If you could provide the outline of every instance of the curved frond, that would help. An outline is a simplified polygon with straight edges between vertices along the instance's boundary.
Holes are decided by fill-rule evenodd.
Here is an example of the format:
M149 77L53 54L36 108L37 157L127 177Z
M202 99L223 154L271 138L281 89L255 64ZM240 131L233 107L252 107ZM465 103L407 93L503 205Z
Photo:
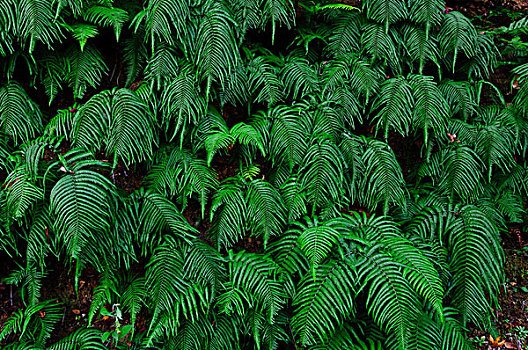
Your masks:
M73 140L75 145L97 150L101 145L94 144L94 140L105 141L107 152L122 159L126 165L150 158L155 140L154 134L155 128L155 121L143 99L134 92L127 89L104 91L94 96L78 110L74 118Z
M127 22L129 18L127 11L119 8L100 6L93 6L84 12L84 17L86 20L101 26L109 26L113 27L116 37L116 41L119 41L120 34L125 22Z
M74 97L78 99L82 99L88 86L95 88L100 84L102 77L107 71L107 67L99 51L94 47L88 45L81 51L79 48L75 47L68 56L69 66L69 70L66 76L66 80L72 89L73 87Z
M285 223L285 211L282 203L282 199L279 191L268 182L260 179L255 179L247 184L247 189L246 200L248 204L248 214L250 218L250 224L248 228L253 235L263 236L264 240L264 246L266 246L268 241L271 236L278 236L281 232L282 228Z
M217 2L210 3L210 5L203 9L204 13L200 22L196 39L194 55L194 61L201 76L207 80L206 99L208 99L211 83L215 81L221 84L226 80L228 75L234 68L239 58L238 52L234 37L233 25L232 20L225 7Z
M475 54L477 39L477 33L472 23L463 15L460 12L452 11L444 17L438 37L442 52L445 57L449 52L453 52L454 58L453 56L452 70L454 73L458 52L460 49L469 57Z
M309 147L302 162L300 181L301 186L306 193L307 199L313 206L313 211L329 206L330 203L339 203L343 190L344 174L343 157L340 151L331 141L322 139L318 141Z
M408 81L404 77L400 77L391 78L387 80L382 84L379 96L373 104L373 110L380 110L373 119L377 120L377 129L383 128L385 140L389 139L388 138L389 129L393 128L401 134L407 135L412 118L412 107L414 103L413 99L412 88Z
M106 232L110 226L109 222L112 205L111 197L115 190L111 183L101 174L86 167L92 165L104 165L102 163L85 160L72 165L68 168L64 166L66 173L63 177L59 179L52 189L50 195L50 201L51 209L56 216L54 228L60 239L64 244L70 257L78 259L82 254L83 247L86 243L88 236L98 233Z
M177 38L181 38L183 34L184 28L190 14L190 5L189 0L174 1L172 0L149 0L144 10L137 14L134 20L137 29L140 23L144 21L147 29L147 34L149 34L153 51L157 41L166 42L172 45L175 43L173 33L175 33Z
M313 274L306 274L301 281L293 302L296 309L290 324L303 345L310 345L320 342L325 342L330 334L334 333L342 323L344 319L352 316L354 312L354 295L357 290L357 272L351 267L344 263L333 261L315 269Z
M24 142L29 141L41 129L42 121L41 113L38 107L29 97L20 84L14 81L10 81L0 87L0 130L9 135L17 142L21 140Z
M407 17L407 8L406 3L402 0L369 0L364 2L363 3L363 9L366 10L367 17L379 23L384 24L386 33L387 32L389 25L394 23L399 20L403 19Z
M456 219L451 221L450 225L446 228L446 238L451 259L449 266L453 275L452 286L453 304L460 310L464 327L469 320L478 324L486 321L490 311L486 296L494 298L503 282L502 267L504 263L504 252L500 244L499 232L495 224L489 220L487 216L477 208L472 206L463 206L455 213Z

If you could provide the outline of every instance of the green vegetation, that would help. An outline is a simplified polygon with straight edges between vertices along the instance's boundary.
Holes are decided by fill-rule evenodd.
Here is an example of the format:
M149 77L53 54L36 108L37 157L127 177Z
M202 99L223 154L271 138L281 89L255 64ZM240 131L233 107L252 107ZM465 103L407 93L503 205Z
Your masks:
M480 32L462 13L445 11L442 0L367 0L356 3L346 2L290 0L3 0L0 5L0 171L4 180L0 195L0 246L12 269L3 282L17 286L24 305L0 329L4 349L366 349L471 349L466 330L470 323L492 332L491 311L504 280L501 234L510 223L523 223L528 180L528 68L525 18L500 31L514 59L513 80L517 92L511 104L488 79L500 57L492 32ZM60 341L52 336L65 312L61 304L42 298L46 280L60 268L72 270L76 289L85 270L97 271L98 281L84 326ZM111 330L93 326L103 316L114 322ZM123 185L125 177L140 179L142 186ZM147 327L135 327L140 318Z

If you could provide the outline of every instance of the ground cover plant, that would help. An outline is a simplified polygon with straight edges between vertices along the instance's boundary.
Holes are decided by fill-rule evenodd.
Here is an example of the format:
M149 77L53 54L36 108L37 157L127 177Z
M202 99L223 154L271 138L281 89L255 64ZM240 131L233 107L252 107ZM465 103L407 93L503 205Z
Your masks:
M463 14L438 0L309 1L303 0L5 0L0 3L0 170L3 184L0 193L0 235L3 308L14 308L0 323L0 344L5 349L472 349L468 329L478 327L497 339L493 315L504 282L505 253L500 241L513 226L520 235L526 231L528 108L527 18L519 18L507 27L484 31ZM500 64L511 65L511 93L505 94L489 77ZM506 45L509 61L505 64L499 49ZM83 309L72 306L71 299L83 300ZM76 326L64 331L65 322Z

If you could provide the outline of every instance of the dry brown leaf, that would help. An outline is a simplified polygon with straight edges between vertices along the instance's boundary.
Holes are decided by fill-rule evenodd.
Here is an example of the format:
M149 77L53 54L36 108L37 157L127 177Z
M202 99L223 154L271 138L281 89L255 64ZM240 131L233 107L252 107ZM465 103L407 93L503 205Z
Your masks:
M506 348L507 349L518 349L517 346L510 342L505 342L504 345Z

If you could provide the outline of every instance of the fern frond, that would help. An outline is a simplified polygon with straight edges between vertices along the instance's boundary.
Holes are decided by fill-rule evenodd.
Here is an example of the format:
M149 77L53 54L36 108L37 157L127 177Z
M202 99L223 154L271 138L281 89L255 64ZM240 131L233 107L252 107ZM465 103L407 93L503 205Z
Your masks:
M101 339L103 333L99 330L81 328L76 331L65 338L57 342L50 346L47 350L102 350L106 349Z
M164 43L158 45L152 53L152 55L148 61L145 70L146 77L153 83L157 83L157 89L160 90L162 84L170 81L179 74L179 62L177 58L178 55L175 47Z
M407 17L407 7L405 2L401 0L369 0L364 2L363 3L363 9L366 13L368 18L373 20L384 25L385 31L387 34L388 32L389 25L394 23L399 20L403 19Z
M215 234L218 246L225 246L233 244L244 235L247 229L247 213L248 209L242 192L239 184L235 180L233 184L228 183L222 184L213 197L213 202L211 208L211 213L213 225L211 229Z
M64 55L56 52L51 52L50 54L44 55L36 62L43 67L40 71L40 79L45 91L49 98L49 105L53 101L56 96L62 89L62 85L65 81L66 75L69 68L69 62Z
M185 150L174 148L168 157L159 164L155 165L148 177L151 186L171 196L178 194L185 196L189 196L195 192L199 194L199 198L202 208L202 216L204 215L205 207L209 194L218 187L218 183L215 171L207 166L206 162L195 155Z
M167 132L171 123L175 123L174 124L171 140L180 132L180 144L182 141L186 130L189 125L196 125L200 119L204 117L207 112L206 103L200 92L198 83L193 73L187 70L183 70L182 72L172 78L170 84L164 87L161 98L164 114L165 128ZM164 78L168 78L165 74Z
M247 189L246 198L248 205L248 214L250 218L250 224L248 228L254 235L263 236L264 240L264 247L266 247L267 243L271 236L278 236L281 232L282 228L285 223L285 211L282 203L282 199L278 190L269 183L263 180L255 179L247 184Z
M291 7L289 3L284 1L278 0L264 0L264 7L262 12L263 16L263 22L262 20L263 28L268 20L272 22L272 45L274 42L277 21L280 24L285 24L289 29L292 22L293 24L295 20L295 10Z
M393 128L401 134L407 135L412 118L412 107L414 103L411 84L402 76L391 78L387 80L382 84L379 96L373 104L373 111L380 109L374 118L377 122L377 129L383 128L385 141L388 139L389 128Z
M57 21L55 21L51 2L47 1L21 0L6 0L0 7L0 18L3 18L7 26L6 28L20 38L23 46L29 38L29 45L28 50L30 54L33 52L36 42L39 41L45 44L50 48L53 43L61 39L62 34Z
M386 215L388 213L389 203L396 203L405 207L405 185L401 168L397 161L394 153L386 143L373 139L367 139L363 137L360 142L365 151L362 156L362 160L365 167L364 173L365 175L361 182L362 190L364 193L360 198L368 207L373 208L380 202L383 202L383 210Z
M331 220L323 222L319 222L316 217L314 220L308 220L306 225L297 222L298 229L291 231L292 233L296 232L299 236L299 247L303 252L310 264L312 273L315 281L315 273L320 263L324 261L330 252L332 247L336 242L340 235L339 231L335 229L335 221Z
M171 0L149 0L144 10L137 14L133 21L137 32L140 23L145 22L146 30L150 38L152 49L153 52L157 41L166 42L171 45L176 44L172 33L175 33L177 38L181 39L185 31L185 25L190 15L190 4L188 0L184 0L175 2Z
M314 272L315 279L311 273L304 276L299 285L298 290L293 300L293 304L296 308L290 324L303 345L312 345L318 342L325 342L330 334L334 333L342 323L344 319L351 317L354 312L354 300L353 296L357 290L356 282L358 277L354 268L342 263L332 261L318 267Z
M332 34L334 35L330 35L328 49L336 56L341 56L360 51L360 46L358 45L360 37L360 28L364 18L358 13L354 12L342 13L334 20Z
M418 299L409 282L403 275L401 270L399 264L381 251L379 246L373 244L366 252L359 263L358 274L363 286L368 285L367 308L370 314L381 329L391 334L394 334L396 343L399 349L406 349L406 343L412 329L418 317L418 312L419 308Z
M488 169L488 182L491 182L493 166L498 166L505 174L515 163L514 157L515 146L515 142L513 133L509 127L503 126L496 122L478 127L476 139L475 148L482 160L486 165Z
M132 277L128 276L126 277L128 284L121 295L121 305L129 312L130 316L130 323L134 325L137 316L141 310L144 305L144 299L146 295L145 279L142 277L134 276Z
M145 42L143 41L143 37L142 33L134 33L131 37L124 40L123 43L123 60L125 64L125 67L127 79L125 83L125 86L129 87L140 74L142 73L145 68L148 55L147 52L147 48Z
M87 241L87 237L94 234L106 232L109 228L109 222L112 203L109 197L115 192L111 183L101 174L86 167L93 165L103 166L105 164L88 160L81 161L77 160L76 164L62 166L66 169L66 174L56 182L50 193L50 201L51 209L56 216L55 230L65 246L70 257L77 259L83 256L82 250ZM95 257L95 262L99 259Z
M444 17L438 37L439 42L441 47L442 53L445 57L452 50L453 54L452 70L454 73L457 58L459 50L461 50L469 57L474 56L477 45L477 33L473 25L465 16L458 12L452 11Z
M317 209L326 207L331 203L336 203L340 201L343 190L344 173L343 175L343 157L340 151L331 141L322 139L316 142L309 147L302 162L300 181L301 186L306 193L307 199L313 206L313 213Z
M470 85L462 81L455 81L448 79L446 79L441 81L438 87L446 100L451 111L451 115L461 113L465 121L474 114L476 105L475 100L474 92Z
M426 26L425 31L425 41L429 40L429 33L431 26L437 26L441 21L442 12L444 9L444 2L441 0L412 0L410 10L411 14L410 19L417 23L425 23Z
M8 187L7 194L7 213L12 220L21 220L25 215L26 211L34 205L38 201L43 199L44 191L33 182L30 175L23 168L19 167L9 174L6 179L6 186Z
M456 145L449 150L442 161L445 167L439 186L447 191L453 201L455 193L464 200L476 196L480 189L480 183L482 172L482 160L473 150L466 146Z
M114 89L110 91L106 90L94 96L78 110L74 118L73 143L86 148L92 147L96 151L100 146L92 142L97 139L106 143L107 154L114 154L116 164L117 158L121 158L125 164L136 163L151 157L153 145L155 141L154 133L155 127L155 121L143 99L130 89Z
M319 83L319 79L313 66L304 58L293 57L288 60L281 69L281 73L287 93L292 95L294 99L301 98L308 94L315 94L320 90Z
M71 88L73 88L74 96L77 99L82 99L88 86L95 88L100 84L102 77L106 73L108 69L99 51L94 47L87 45L82 51L76 47L72 50L68 56L69 66L69 70L66 76L66 80Z
M435 39L427 36L427 32L419 28L410 25L403 28L403 36L406 44L406 48L412 60L419 62L418 74L423 74L423 69L427 61L431 61L439 67L439 53L437 49L437 44Z
M229 256L230 265L229 278L229 286L225 291L227 294L219 296L217 305L223 310L229 314L233 311L233 307L232 303L243 304L244 300L239 299L241 295L245 294L253 298L259 303L266 313L266 322L273 324L278 313L284 303L285 294L282 285L277 279L279 272L275 263L271 260L269 256L247 253L243 251L235 255L231 250ZM254 308L261 309L259 305L253 305ZM237 293L231 293L231 289L237 290ZM242 317L241 310L236 310ZM251 299L245 301L251 304Z
M501 272L504 262L504 253L500 243L499 231L494 223L490 221L484 213L474 206L465 206L456 209L456 219L452 220L446 230L446 237L451 259L449 265L453 274L452 285L453 304L457 307L461 314L463 326L469 321L477 323L486 322L490 309L485 295L488 295L494 301L504 278Z
M424 144L429 149L429 129L432 129L433 134L437 138L445 133L446 129L446 123L448 116L448 105L441 92L433 81L433 77L420 75L414 75L410 77L410 84L413 90L414 99L413 118L413 124L424 129Z
M117 43L119 41L120 35L125 22L127 22L129 18L127 11L122 9L113 7L98 6L94 6L87 9L84 13L84 18L88 21L101 26L109 26L113 27L115 34Z
M295 108L291 108L283 105L269 109L261 116L271 121L272 125L270 133L271 137L269 144L270 152L272 156L272 162L280 157L284 157L291 169L294 165L300 164L304 156L307 145L305 139L309 132L299 121L298 112Z
M196 231L187 221L173 203L158 193L151 191L140 189L131 196L131 199L140 205L138 220L140 224L137 240L144 254L154 249L160 242L160 237L164 234L174 238L186 241L189 234Z
M228 75L235 67L239 57L232 26L232 20L226 8L219 3L213 1L203 9L204 13L199 24L196 40L194 55L194 62L198 68L199 74L208 81L205 94L207 101L209 98L209 94L212 82L217 81L222 85L226 80Z
M249 89L252 93L258 92L254 100L255 102L260 103L267 102L268 106L272 106L279 102L283 99L283 88L282 83L279 78L279 70L271 64L271 60L265 56L258 56L251 60L248 65L249 79L248 83Z
M0 86L0 130L4 133L9 135L17 142L21 141L25 142L34 137L36 133L40 131L42 124L42 116L38 107L28 96L20 84L15 81L11 81Z

